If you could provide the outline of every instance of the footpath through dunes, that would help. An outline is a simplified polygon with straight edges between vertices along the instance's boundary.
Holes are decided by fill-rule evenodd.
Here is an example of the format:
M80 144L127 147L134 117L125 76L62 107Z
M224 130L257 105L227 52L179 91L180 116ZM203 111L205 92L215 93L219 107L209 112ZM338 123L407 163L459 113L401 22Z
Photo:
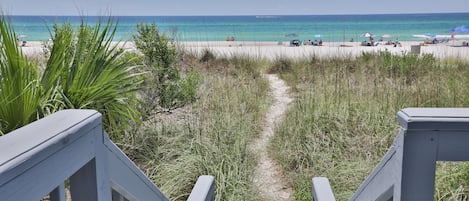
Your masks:
M269 80L271 91L274 101L267 113L265 123L262 128L262 131L259 137L254 140L250 146L250 150L258 155L258 161L254 177L254 183L264 200L289 201L293 199L291 182L285 176L282 172L280 167L274 159L268 154L267 147L271 138L274 134L275 125L277 125L282 119L287 109L288 104L292 101L292 99L289 94L289 88L283 81L273 74L268 74L264 76Z

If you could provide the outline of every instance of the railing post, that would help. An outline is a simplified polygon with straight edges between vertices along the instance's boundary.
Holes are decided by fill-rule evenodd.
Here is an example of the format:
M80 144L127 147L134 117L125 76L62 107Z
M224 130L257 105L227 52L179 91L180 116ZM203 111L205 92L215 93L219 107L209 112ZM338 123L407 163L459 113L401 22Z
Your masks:
M469 161L469 109L465 108L407 108L402 110L398 114L398 120L402 128L406 130L404 137L402 163L402 170L400 192L400 200L404 201L421 200L434 200L434 188L436 164L437 161Z
M334 201L336 200L334 196L328 179L324 177L314 177L312 180L313 186L312 191L313 201Z
M400 185L401 196L400 200L406 200L410 201L415 200L434 200L434 187L438 144L437 140L438 136L437 132L417 130L417 131L408 130L404 142L402 164L401 187Z
M400 132L388 152L383 158L379 164L362 184L350 200L354 201L370 200L377 201L387 200L402 201L429 200L434 200L434 188L436 164L437 161L469 161L469 108L407 108L402 110L398 114L398 120L401 126Z
M98 132L94 132L95 140L95 158L90 161L73 175L70 179L71 192L72 200L75 201L111 201L112 199L110 180L107 167L107 158L105 150L104 139L104 133L101 128Z
M111 201L111 195L110 197L111 190L109 186L109 188L105 188L100 180L96 165L96 161L97 160L93 159L85 165L70 178L70 187L72 199L74 201ZM109 193L106 192L109 191Z
M203 175L198 178L198 179L192 190L191 194L189 196L188 201L211 201L215 200L215 194L214 177L212 176L207 175Z

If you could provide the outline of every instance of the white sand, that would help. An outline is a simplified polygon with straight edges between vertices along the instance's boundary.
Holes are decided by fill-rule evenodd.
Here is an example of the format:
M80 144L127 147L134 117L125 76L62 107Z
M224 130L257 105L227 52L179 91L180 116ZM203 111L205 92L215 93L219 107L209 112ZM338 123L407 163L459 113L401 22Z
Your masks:
M196 54L201 54L206 48L218 56L248 55L252 57L259 58L274 59L279 57L298 58L302 58L315 56L322 58L345 57L350 56L354 57L362 54L362 52L369 52L388 51L394 54L404 54L411 53L411 46L419 45L422 42L401 42L402 47L395 47L391 45L381 45L370 47L364 46L360 46L358 42L324 42L323 46L307 46L291 47L287 41L281 43L277 42L264 42L242 41L203 41L201 42L178 42L178 46ZM469 61L469 47L454 47L460 45L462 41L451 41L444 44L420 46L420 54L432 54L438 58L455 58ZM28 42L26 47L21 47L24 52L28 55L34 55L42 53L41 42ZM135 50L134 44L130 42L119 44L128 50Z
M287 41L280 44L277 42L223 42L185 42L181 44L185 49L195 53L200 54L206 49L208 49L219 56L248 55L257 58L275 59L281 56L291 58L302 58L315 56L317 57L324 58L345 57L350 56L355 57L360 55L364 52L371 52L388 51L394 54L404 54L411 53L411 47L420 45L421 42L401 42L401 47L395 47L391 45L380 45L371 47L365 46L360 46L360 43L356 42L342 42L344 43L334 42L330 43L326 42L321 46L307 46L291 47ZM446 44L428 45L420 46L420 54L432 54L438 58L457 58L467 60L469 61L469 47L453 47L451 42ZM457 41L453 44L460 44L462 43Z

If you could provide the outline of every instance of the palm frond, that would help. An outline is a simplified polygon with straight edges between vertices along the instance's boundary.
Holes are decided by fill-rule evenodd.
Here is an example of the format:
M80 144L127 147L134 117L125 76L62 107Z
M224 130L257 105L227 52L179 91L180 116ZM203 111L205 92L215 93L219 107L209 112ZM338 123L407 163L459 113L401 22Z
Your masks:
M37 67L32 64L21 51L17 43L17 38L11 25L11 23L5 16L1 16L0 19L0 92L0 99L0 133L6 133L29 123L35 119L37 115L38 104L40 101L39 91L40 92L39 84L37 78Z
M111 136L114 132L108 129L125 127L132 121L138 121L140 118L137 109L138 100L135 94L139 86L138 75L132 72L132 68L129 64L129 61L121 59L123 52L118 48L118 44L113 44L113 38L117 29L117 24L113 23L111 18L105 23L99 22L93 27L87 25L83 19L76 36L72 34L69 28L70 24L65 24L61 27L57 27L55 38L53 39L54 47L51 52L51 58L46 68L51 68L50 71L54 71L55 76L42 77L52 79L48 81L43 80L43 84L52 83L59 84L61 87L62 102L65 108L95 109L102 113L104 122ZM60 75L60 79L56 79L58 75ZM64 49L69 51L64 53ZM52 59L52 54L56 57Z

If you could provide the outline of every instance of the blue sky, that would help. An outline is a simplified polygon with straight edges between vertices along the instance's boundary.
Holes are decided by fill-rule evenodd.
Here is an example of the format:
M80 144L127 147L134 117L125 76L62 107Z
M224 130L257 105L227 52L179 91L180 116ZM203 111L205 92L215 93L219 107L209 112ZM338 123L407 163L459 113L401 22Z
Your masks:
M428 0L1 0L0 5L1 9L8 14L17 15L107 15L148 15L152 16L171 15L292 15L297 14L302 15L307 14L311 15L320 14L377 14L400 13L431 13L454 12L469 12L469 0L445 0L436 2Z

